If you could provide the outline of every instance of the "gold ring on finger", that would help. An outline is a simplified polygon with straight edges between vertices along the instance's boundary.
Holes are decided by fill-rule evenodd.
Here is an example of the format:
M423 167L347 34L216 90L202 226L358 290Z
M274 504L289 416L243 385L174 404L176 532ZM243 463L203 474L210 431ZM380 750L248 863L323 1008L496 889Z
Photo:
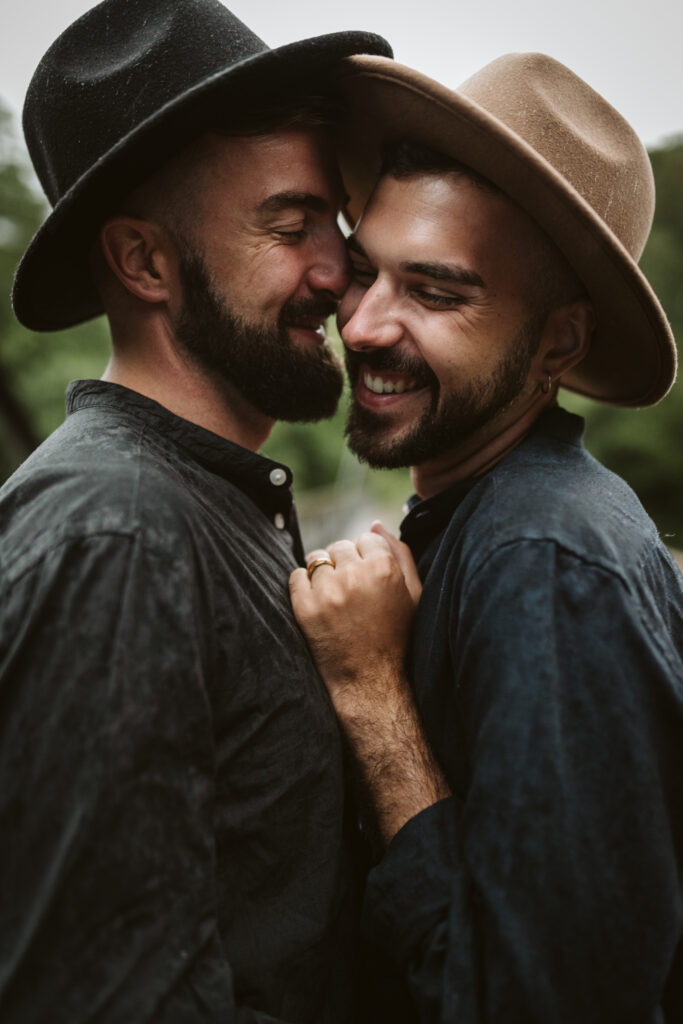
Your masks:
M307 566L307 575L310 580L317 569L324 565L328 565L335 569L335 562L330 556L326 556L314 560Z

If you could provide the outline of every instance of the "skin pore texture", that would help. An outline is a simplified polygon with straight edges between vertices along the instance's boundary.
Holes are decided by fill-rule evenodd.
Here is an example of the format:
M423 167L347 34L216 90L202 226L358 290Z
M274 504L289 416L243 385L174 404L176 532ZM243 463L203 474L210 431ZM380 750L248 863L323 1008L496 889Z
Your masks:
M459 480L481 474L521 442L540 413L555 400L558 377L581 359L589 347L594 318L588 299L575 297L577 285L571 274L563 280L562 259L536 225L506 197L456 172L382 177L349 244L353 276L338 315L353 388L348 433L350 446L373 466L411 465L414 486L421 497L430 497ZM337 566L320 566L310 578L300 569L290 579L293 607L329 691L362 778L361 790L385 845L409 819L450 792L424 735L405 670L406 647L420 583L408 548L377 524L355 543L340 541L326 549ZM309 563L326 553L317 549L308 556ZM554 386L544 388L550 373Z
M112 327L113 354L103 379L127 386L160 402L173 412L255 451L265 441L276 419L316 419L333 414L342 388L341 369L324 336L323 321L334 311L348 281L348 258L336 218L344 197L332 150L323 131L296 129L243 137L208 135L198 140L129 198L124 213L105 223L100 236L103 259L95 259L95 274Z

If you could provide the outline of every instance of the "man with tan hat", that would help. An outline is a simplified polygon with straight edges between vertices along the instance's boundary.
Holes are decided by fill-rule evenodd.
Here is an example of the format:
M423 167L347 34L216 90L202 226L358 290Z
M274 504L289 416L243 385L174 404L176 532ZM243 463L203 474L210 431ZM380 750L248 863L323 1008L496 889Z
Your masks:
M628 124L584 82L555 60L538 54L512 54L490 64L455 92L382 58L351 58L342 84L354 111L342 141L345 177L355 215L368 203L349 243L354 275L338 312L353 394L347 431L351 448L374 467L411 465L415 492L397 542L382 529L313 553L291 580L292 599L357 761L364 803L379 840L379 862L370 874L365 897L365 926L373 941L395 960L410 985L420 1020L460 1024L589 1024L683 1021L683 589L681 576L633 492L581 447L582 421L557 405L558 385L623 406L643 406L661 400L674 381L677 354L663 310L636 264L649 233L655 192L647 154ZM410 620L421 581L423 587L410 636Z
M344 812L340 729L286 598L288 575L303 559L288 469L256 453L277 418L315 420L335 411L343 376L322 329L348 283L348 261L337 219L343 191L328 132L336 111L326 81L333 66L349 53L391 54L384 39L347 31L270 49L217 0L104 0L66 30L49 49L32 79L23 115L30 155L53 208L16 272L14 307L19 320L36 331L64 328L106 311L112 331L112 357L102 379L71 384L66 421L0 491L2 591L0 598L0 813L1 820L0 1017L4 1024L255 1022L355 1024L359 871L350 821Z

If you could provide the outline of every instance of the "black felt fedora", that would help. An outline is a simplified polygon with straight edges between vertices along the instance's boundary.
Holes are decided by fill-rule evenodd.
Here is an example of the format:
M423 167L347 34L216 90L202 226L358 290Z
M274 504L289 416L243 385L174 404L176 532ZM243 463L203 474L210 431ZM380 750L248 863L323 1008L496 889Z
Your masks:
M42 59L29 86L23 113L24 131L32 161L53 210L28 247L15 276L13 298L15 315L24 325L35 330L53 330L70 326L103 312L87 268L89 246L99 226L119 200L183 146L258 96L272 96L289 83L309 81L314 89L339 59L358 53L391 56L392 50L382 37L362 32L342 32L306 39L272 50L218 0L105 0L71 25L54 43Z

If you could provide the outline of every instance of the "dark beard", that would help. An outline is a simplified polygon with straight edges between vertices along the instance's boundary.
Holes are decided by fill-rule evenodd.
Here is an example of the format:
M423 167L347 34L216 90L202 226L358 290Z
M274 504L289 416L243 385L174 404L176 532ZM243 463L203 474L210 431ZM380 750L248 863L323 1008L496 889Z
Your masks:
M331 417L336 410L343 386L343 376L340 361L327 343L300 349L294 345L287 331L288 326L314 324L335 312L336 305L327 298L290 299L281 308L277 323L271 327L248 323L221 299L214 288L207 268L198 253L186 251L180 260L180 274L183 291L183 309L174 326L177 338L194 361L219 384L228 382L260 412L275 419L297 422L307 422Z
M391 469L419 465L458 447L510 404L520 392L528 376L531 361L541 339L538 322L535 317L522 327L510 344L508 355L486 379L467 382L440 401L440 388L437 378L426 364L394 354L391 349L361 352L346 350L346 361L351 387L352 398L345 432L349 448L364 462L375 468ZM403 435L394 440L383 436L387 428L387 419L379 412L362 406L354 396L361 364L365 364L371 371L392 370L414 377L419 385L430 388L431 400L428 409Z

